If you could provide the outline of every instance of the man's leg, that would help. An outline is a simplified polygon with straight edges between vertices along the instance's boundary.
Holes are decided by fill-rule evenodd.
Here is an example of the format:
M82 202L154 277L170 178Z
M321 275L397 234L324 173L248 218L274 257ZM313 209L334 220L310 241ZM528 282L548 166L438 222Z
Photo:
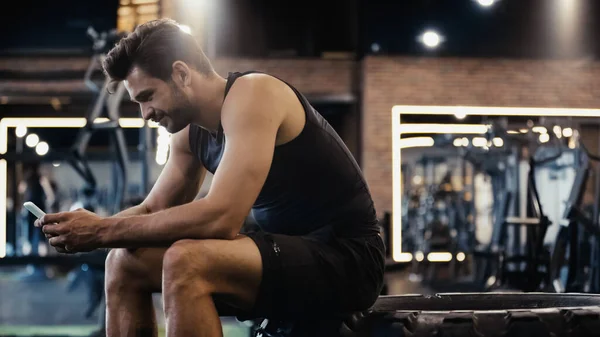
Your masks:
M213 300L213 296L226 299L227 304L243 311L249 311L253 308L262 278L262 261L260 251L252 239L240 235L236 240L184 240L177 242L168 249L163 260L163 299L165 310L167 330L167 336L222 336L222 329L218 311Z
M152 292L159 292L164 284L164 302L167 324L168 336L213 334L222 335L220 320L210 295L218 296L226 304L246 311L252 307L261 281L262 271L262 262L260 253L252 240L241 235L237 240L186 240L175 243L168 250L155 248L130 250L122 249L112 250L107 259L106 278L107 336L156 336L156 325L151 296ZM223 309L227 309L219 303L219 315L227 315Z
M166 249L152 248L141 248L136 250L118 249L111 250L106 261L105 292L106 306L106 330L107 336L151 336L156 337L157 333L154 308L152 301L152 292L161 292L162 268L163 257Z

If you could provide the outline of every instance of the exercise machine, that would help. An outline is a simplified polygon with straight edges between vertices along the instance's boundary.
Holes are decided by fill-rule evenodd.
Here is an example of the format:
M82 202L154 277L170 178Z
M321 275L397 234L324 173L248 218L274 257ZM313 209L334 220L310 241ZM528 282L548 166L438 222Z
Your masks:
M483 156L472 157L471 160L477 160L476 165L490 175L494 192L493 227L490 244L479 247L475 255L477 259L476 282L488 291L499 290L540 291L549 289L551 269L550 264L550 253L544 242L548 228L552 223L544 212L539 196L536 179L536 172L539 168L554 162L562 156L562 147L553 137L548 144L540 145L531 130L525 134L508 134L501 125L494 125L488 135L489 139L500 136L504 139L504 148L497 151L498 157L490 156L491 152ZM519 180L522 168L528 171L523 185ZM527 159L528 167L521 167L522 159Z
M564 218L568 220L568 225L560 228L556 236L552 259L552 268L553 290L560 293L565 292L587 292L596 293L600 292L600 226L599 222L600 208L600 157L590 153L582 142L574 151L576 155L576 174L574 183L565 208ZM590 198L586 201L585 194L591 189Z

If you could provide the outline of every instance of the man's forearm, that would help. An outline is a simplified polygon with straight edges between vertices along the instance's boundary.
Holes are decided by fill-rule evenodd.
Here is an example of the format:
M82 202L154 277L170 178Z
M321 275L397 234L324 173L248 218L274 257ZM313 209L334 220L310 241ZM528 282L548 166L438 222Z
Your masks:
M140 204L126 209L112 216L113 217L126 217L140 215L149 214L150 212L144 204Z
M243 219L238 227L232 226L232 222L238 222L230 217L225 212L214 207L204 198L190 203L149 214L126 216L115 216L105 219L107 224L101 245L108 248L132 248L156 246L160 247L169 246L176 241L184 239L230 239L234 237L241 226Z

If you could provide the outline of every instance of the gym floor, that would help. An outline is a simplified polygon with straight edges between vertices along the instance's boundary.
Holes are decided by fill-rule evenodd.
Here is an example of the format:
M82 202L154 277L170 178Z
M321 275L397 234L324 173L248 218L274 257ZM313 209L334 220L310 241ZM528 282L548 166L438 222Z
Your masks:
M70 292L68 291L69 277L57 277L42 281L23 281L18 278L25 272L25 268L2 268L0 272L0 311L0 336L87 336L98 328L99 317L97 310L91 318L85 318L84 314L87 309L87 294L85 286L81 285ZM248 328L234 319L224 318L223 323L225 337L239 337L248 335ZM164 321L160 295L156 293L154 300L159 327L164 327ZM161 328L160 335L165 336Z
M23 268L2 268L0 272L0 314L0 336L87 336L98 328L98 312L89 318L85 318L83 313L87 310L87 294L84 285L75 288L72 292L68 292L68 277L57 277L43 281L32 281L24 282L18 278L26 270ZM386 274L388 294L429 294L441 290L424 287L420 282L411 281L409 272L405 270L390 271ZM248 327L232 318L223 318L224 336L229 337L248 336L249 332ZM154 300L159 327L164 327L163 313L160 295L156 294ZM161 336L165 335L161 328Z

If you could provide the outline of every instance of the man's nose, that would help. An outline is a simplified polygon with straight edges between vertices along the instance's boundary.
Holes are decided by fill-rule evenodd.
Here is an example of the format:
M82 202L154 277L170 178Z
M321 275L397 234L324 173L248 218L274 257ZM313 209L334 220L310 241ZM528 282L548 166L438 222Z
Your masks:
M154 109L150 107L146 106L142 104L141 107L141 111L143 119L147 121L151 119L149 118L152 118L154 111Z

